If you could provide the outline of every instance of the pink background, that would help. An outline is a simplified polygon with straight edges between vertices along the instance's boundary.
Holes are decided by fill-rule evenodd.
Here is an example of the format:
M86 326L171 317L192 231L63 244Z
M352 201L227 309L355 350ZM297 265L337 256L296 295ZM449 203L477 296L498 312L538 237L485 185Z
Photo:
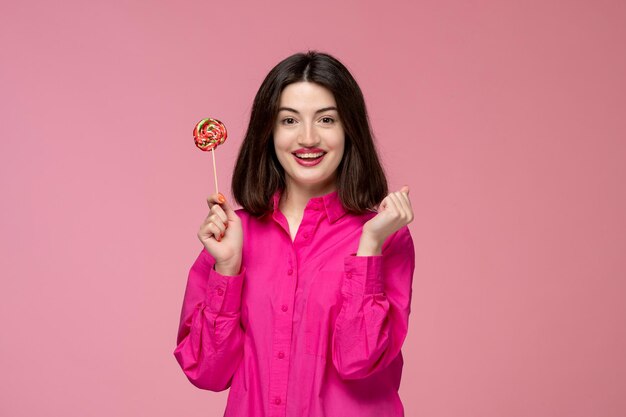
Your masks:
M195 234L207 211L205 197L214 190L210 157L194 148L191 132L196 121L208 115L222 119L229 128L229 141L218 150L219 188L229 196L230 176L256 91L268 70L285 56L310 48L333 53L349 67L364 91L378 143L393 189L409 183L416 219L411 225L417 261L409 336L404 346L405 364L401 393L409 417L626 416L626 186L626 4L619 1L285 2L116 1L5 1L0 6L1 339L0 346L0 414L4 416L222 416L226 394L198 390L187 381L172 355L187 272L201 247Z

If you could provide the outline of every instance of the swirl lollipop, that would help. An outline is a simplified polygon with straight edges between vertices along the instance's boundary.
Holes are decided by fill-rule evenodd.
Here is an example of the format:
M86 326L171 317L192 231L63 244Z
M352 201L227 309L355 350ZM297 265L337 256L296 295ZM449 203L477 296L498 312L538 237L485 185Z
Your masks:
M223 123L216 119L210 118L205 118L196 124L193 134L195 143L198 148L204 151L212 150L225 141L227 137L227 132Z
M205 118L196 124L193 131L194 141L196 146L203 151L211 151L212 155L216 193L218 192L218 186L215 159L215 150L217 146L225 142L227 136L227 132L224 124L217 119L209 118Z

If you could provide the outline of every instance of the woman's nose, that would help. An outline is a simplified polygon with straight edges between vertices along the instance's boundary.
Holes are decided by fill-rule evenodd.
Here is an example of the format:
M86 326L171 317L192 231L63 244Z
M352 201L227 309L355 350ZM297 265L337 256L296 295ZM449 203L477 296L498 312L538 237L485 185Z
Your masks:
M303 130L299 136L298 141L301 146L306 147L311 147L319 142L319 137L315 131L312 126L303 126Z

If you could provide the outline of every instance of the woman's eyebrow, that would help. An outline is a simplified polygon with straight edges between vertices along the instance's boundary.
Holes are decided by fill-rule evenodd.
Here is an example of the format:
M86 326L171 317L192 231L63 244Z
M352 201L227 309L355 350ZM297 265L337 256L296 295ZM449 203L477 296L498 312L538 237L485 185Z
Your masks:
M334 106L328 106L330 107L325 107L318 110L314 113L316 114L327 111L332 110L338 111L336 110L338 109ZM301 114L298 111L292 108L286 107L280 107L278 110L279 112L284 110L285 111L289 111L297 114Z

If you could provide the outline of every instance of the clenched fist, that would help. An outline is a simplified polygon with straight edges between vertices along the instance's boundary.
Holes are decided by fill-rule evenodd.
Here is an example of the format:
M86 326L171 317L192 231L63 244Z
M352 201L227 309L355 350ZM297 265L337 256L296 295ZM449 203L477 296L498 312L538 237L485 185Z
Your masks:
M358 251L357 255L362 256L375 255L379 255L383 244L388 237L395 232L412 221L414 217L410 201L408 195L409 191L409 187L405 185L399 191L390 193L381 202L377 215L364 224Z
M227 202L225 198L221 193L211 195L206 199L209 207L209 213L198 231L198 237L207 250L216 261L215 270L223 275L236 275L240 272L242 256L243 236L241 221L239 217Z

